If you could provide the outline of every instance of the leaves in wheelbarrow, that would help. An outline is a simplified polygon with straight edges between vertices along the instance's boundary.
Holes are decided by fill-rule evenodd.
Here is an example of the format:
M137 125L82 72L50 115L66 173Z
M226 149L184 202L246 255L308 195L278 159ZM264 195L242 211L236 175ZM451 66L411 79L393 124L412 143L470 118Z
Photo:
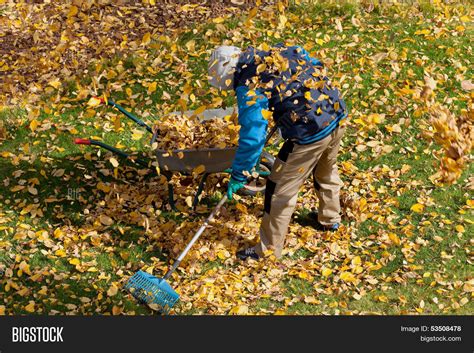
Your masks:
M157 143L157 148L163 150L195 149L204 148L223 148L236 146L238 142L238 132L240 128L237 123L235 115L221 118L216 117L204 120L198 115L205 110L197 108L201 111L191 116L183 114L171 114L160 119L159 129L160 133Z

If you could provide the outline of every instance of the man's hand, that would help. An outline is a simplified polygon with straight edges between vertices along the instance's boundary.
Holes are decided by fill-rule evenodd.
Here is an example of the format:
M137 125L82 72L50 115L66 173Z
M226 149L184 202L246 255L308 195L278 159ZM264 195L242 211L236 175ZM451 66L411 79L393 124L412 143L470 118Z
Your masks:
M232 200L232 195L240 189L244 187L245 186L245 182L242 182L238 181L231 177L228 184L227 195L229 200Z

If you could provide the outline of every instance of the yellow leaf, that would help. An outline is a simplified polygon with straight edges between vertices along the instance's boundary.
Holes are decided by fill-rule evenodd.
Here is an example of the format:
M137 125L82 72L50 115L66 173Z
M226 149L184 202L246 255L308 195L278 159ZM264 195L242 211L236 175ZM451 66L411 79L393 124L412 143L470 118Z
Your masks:
M30 122L29 127L33 133L40 124L36 119L34 119Z
M49 85L55 88L56 89L58 89L61 85L61 83L58 78L54 78L54 79L48 82L48 86Z
M430 30L428 29L422 29L424 30L419 30L415 31L415 35L426 35L430 33Z
M62 249L59 249L55 251L55 255L60 257L64 257L66 256L66 252Z
M4 305L0 305L0 316L6 315L5 314L5 307Z
M91 109L87 109L85 115L85 117L90 118L94 116L95 116L96 113L95 110Z
M195 50L195 40L191 40L189 41L185 44L185 45L189 52L194 52Z
M192 207L193 203L193 197L191 196L187 196L185 200L185 204L186 203L188 207Z
M151 33L148 32L144 34L142 38L142 45L146 45L150 43L151 39Z
M394 233L388 233L388 236L392 243L394 243L396 245L400 245L400 240L398 236Z
M64 235L63 231L59 228L57 228L55 229L53 234L56 239L59 239L63 237Z
M240 305L233 308L229 311L229 314L238 315L243 315L248 314L249 310L248 306L246 305Z
M263 109L262 111L262 115L264 118L264 119L268 120L272 118L273 114L271 111Z
M216 17L218 18L213 19L213 22L217 24L222 23L224 22L224 18L220 17Z
M30 266L24 261L22 261L19 265L19 269L23 271L25 273L29 275L31 275Z
M28 312L32 313L35 312L35 305L34 301L29 301L29 304L24 307L24 309Z
M305 296L304 301L305 303L310 304L320 304L321 302L322 301L318 300L313 296Z
M107 294L109 296L115 296L117 294L118 290L118 288L114 285L113 285L108 289Z
M114 130L115 132L119 132L121 127L121 120L119 116L116 116L114 119Z
M80 264L80 260L78 258L74 258L70 260L69 259L69 263L72 265L78 265Z
M262 63L258 65L256 70L257 74L262 72L265 71L266 67L266 64L264 63Z
M125 252L126 251L121 251L120 253L120 257L124 260L128 260L129 256L130 256L129 253Z
M323 268L321 272L322 276L327 277L332 274L333 271L331 269L327 268Z
M247 210L246 206L240 203L239 203L237 204L236 205L236 209L237 209L241 212L245 214L248 214L248 210Z
M279 17L279 28L284 28L288 20L286 16L282 14Z
M250 19L256 16L258 12L258 8L256 7L255 7L251 9L248 14L248 19Z
M229 257L230 257L230 253L226 250L222 250L217 253L218 258L222 260L224 260Z
M341 279L346 282L354 282L355 280L355 279L354 275L350 272L342 272L340 276Z
M465 15L461 17L460 16L460 20L463 22L469 22L471 21L470 16L466 15Z
M202 113L206 110L207 107L204 105L199 107L193 112L194 115L198 115Z
M461 233L465 232L465 228L461 225L456 225L455 227L456 231Z
M412 205L410 209L414 212L419 213L423 212L424 208L424 205L418 203L413 205Z
M142 139L143 135L143 131L137 129L133 129L132 132L132 139L134 140L138 140Z
M109 161L115 169L116 168L120 165L119 164L118 161L113 157L112 156L109 160Z
M157 82L155 82L157 81L153 82L148 85L148 89L147 93L150 94L151 94L156 91L157 87Z
M78 8L76 6L72 5L71 5L69 9L69 11L67 15L67 17L72 17L76 16L78 12Z

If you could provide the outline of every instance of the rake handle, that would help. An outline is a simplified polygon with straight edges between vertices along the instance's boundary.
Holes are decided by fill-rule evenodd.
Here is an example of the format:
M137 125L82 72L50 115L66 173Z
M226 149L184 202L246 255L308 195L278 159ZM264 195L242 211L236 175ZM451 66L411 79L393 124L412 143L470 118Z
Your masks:
M220 201L199 229L183 251L181 253L168 271L162 279L167 280L176 269L194 244L197 241L208 225L209 223L224 204L227 200L227 195L225 195Z

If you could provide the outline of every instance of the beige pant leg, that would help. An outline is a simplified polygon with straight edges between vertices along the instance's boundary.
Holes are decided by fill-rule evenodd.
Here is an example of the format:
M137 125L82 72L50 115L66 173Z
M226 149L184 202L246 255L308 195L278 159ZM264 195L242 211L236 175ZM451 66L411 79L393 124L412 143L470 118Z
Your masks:
M281 254L291 218L296 204L298 192L305 179L309 176L314 169L320 157L328 147L332 137L328 136L322 140L309 145L297 145L289 141L285 142L276 159L273 168L266 185L264 208L264 214L260 230L260 242L256 248L257 253L261 255L268 250L272 250L274 255L278 258Z
M340 201L339 194L342 183L338 173L337 162L337 156L339 149L340 143L346 127L338 127L333 132L332 139L327 148L321 156L313 172L314 182L319 201L318 214L318 221L324 225L332 225L341 221L340 210Z

